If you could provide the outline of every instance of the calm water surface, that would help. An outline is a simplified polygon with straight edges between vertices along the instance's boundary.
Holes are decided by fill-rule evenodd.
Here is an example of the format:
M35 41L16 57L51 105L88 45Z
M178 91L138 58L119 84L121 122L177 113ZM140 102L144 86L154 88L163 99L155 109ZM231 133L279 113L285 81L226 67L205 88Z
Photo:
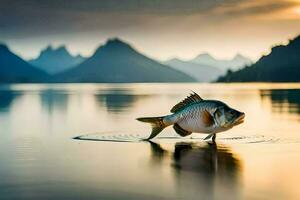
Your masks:
M300 173L300 84L150 84L70 84L68 85L0 85L0 199L147 199L151 200L160 199L300 199L299 185ZM160 137L151 142L138 142L139 138L147 137L151 128L146 124L138 122L134 119L143 116L157 116L167 114L172 106L187 96L191 89L206 99L219 99L246 113L245 123L227 132L218 135L216 145L205 143L200 139L207 135L195 135L182 139L178 138L171 128L167 128ZM73 138L81 135L88 140L77 140Z

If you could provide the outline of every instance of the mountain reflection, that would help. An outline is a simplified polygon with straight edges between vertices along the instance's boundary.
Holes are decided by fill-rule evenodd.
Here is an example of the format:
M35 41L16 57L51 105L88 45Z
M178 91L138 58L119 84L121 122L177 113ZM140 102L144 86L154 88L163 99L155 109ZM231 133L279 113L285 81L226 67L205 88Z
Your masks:
M118 90L110 90L103 92L105 93L96 94L95 96L96 100L101 104L99 106L101 107L105 106L109 112L117 113L122 112L122 111L132 107L134 102L137 100L138 96L133 94L132 93L130 90L116 89Z
M0 90L0 112L5 111L7 111L11 106L14 100L22 94L19 94L11 90Z
M271 99L272 106L272 110L275 112L283 112L296 113L300 114L300 90L298 89L287 89L281 90L277 89L279 90L261 90L260 93L262 99L267 98Z
M47 90L41 91L40 96L42 105L44 109L51 113L56 110L64 111L67 109L68 99L68 95L67 91L62 91L52 90L51 89Z
M158 163L162 163L169 158L171 161L171 165L175 172L174 176L177 183L178 190L186 191L186 185L192 181L194 184L198 185L197 194L201 194L202 198L217 198L220 194L216 193L218 187L228 187L228 196L221 199L239 199L240 176L242 171L242 165L241 161L235 153L233 153L230 147L225 145L218 145L215 143L189 143L179 142L174 145L174 151L169 151L162 148L160 144L150 142L153 162Z

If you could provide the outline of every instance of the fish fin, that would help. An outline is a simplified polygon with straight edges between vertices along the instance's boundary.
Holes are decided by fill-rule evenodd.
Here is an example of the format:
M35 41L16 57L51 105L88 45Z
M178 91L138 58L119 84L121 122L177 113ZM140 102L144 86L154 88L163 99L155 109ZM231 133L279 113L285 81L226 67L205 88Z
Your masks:
M186 130L185 130L176 123L175 123L173 127L176 132L177 133L181 136L183 137L189 135L193 133L188 131Z
M186 106L192 103L199 102L199 101L203 101L203 99L196 93L194 92L190 94L191 95L187 97L183 100L177 104L172 108L170 112L174 113L180 110Z
M146 139L149 140L153 138L159 134L165 127L167 127L167 125L165 125L163 121L164 117L145 117L143 118L137 118L137 120L143 122L150 123L152 127L152 131L150 136Z
M211 133L213 134L209 134L206 138L205 136L204 140L207 140L211 138L215 135L215 133Z
M212 115L207 111L205 111L207 110L203 111L202 119L205 126L208 127L212 126L214 123L214 119Z

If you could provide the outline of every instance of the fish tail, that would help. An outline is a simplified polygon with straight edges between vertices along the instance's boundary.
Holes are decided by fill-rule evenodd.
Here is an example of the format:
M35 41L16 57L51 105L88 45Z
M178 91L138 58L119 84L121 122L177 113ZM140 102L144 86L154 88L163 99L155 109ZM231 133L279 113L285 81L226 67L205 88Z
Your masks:
M162 130L168 126L168 125L163 122L164 116L160 117L149 117L137 118L137 120L143 122L150 123L152 127L152 131L150 136L146 139L149 140L153 138L159 134Z

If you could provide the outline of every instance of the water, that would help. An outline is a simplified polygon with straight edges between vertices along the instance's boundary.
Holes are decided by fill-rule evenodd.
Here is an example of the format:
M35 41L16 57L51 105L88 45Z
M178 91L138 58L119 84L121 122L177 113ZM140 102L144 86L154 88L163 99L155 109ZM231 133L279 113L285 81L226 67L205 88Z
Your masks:
M0 85L0 199L144 199L300 199L300 192L298 188L300 161L300 84L88 84L42 85ZM160 137L151 142L144 142L139 140L150 135L150 127L146 124L140 123L134 119L143 116L157 116L167 114L172 106L187 96L192 89L206 99L218 99L224 101L233 107L246 113L246 122L227 132L217 135L217 145L204 143L201 139L207 135L195 135L185 138L179 138L171 128L167 128ZM84 140L72 139L79 136Z

